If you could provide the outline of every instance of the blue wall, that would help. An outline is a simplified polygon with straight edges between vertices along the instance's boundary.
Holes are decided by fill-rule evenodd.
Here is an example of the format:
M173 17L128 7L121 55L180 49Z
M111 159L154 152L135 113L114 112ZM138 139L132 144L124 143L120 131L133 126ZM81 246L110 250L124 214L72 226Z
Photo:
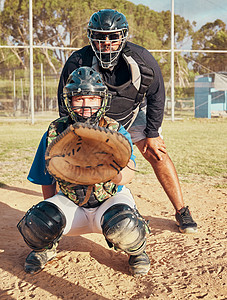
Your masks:
M213 88L213 81L214 75L205 75L203 76L199 76L195 78L195 117L198 118L211 118L211 112L213 111L217 112L218 111L226 111L227 109L227 91L220 91Z

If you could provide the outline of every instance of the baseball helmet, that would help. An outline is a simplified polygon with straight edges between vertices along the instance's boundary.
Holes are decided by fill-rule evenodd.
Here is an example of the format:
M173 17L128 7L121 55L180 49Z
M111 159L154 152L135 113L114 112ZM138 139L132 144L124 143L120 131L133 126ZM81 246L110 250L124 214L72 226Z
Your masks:
M90 19L87 32L90 43L94 52L100 63L103 68L110 68L117 64L117 59L126 42L127 37L129 28L128 23L125 16L117 11L112 9L103 9L93 14ZM108 36L109 52L103 50L103 44L106 40ZM116 50L116 47L114 43L119 43L119 46Z
M109 109L111 98L111 96L99 73L93 69L89 67L80 67L72 72L69 77L63 90L62 99L66 107L69 114L74 121L79 122L85 122L91 124L97 124L100 119L105 113ZM81 116L74 110L82 108L82 110L89 108L92 113L92 107L88 106L72 106L72 97L75 96L87 96L85 95L92 96L101 96L101 105L95 108L98 110L89 117Z

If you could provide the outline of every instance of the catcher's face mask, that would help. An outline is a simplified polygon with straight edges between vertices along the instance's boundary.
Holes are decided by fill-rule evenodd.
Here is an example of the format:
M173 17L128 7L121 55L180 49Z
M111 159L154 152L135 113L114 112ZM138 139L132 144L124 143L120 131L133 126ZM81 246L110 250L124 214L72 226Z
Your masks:
M74 113L76 113L81 116L85 118L89 118L99 110L101 105L101 98L100 96L96 96L88 95L87 96L83 95L84 96L73 96L71 102L71 107Z
M84 122L92 124L97 124L101 118L109 108L110 105L111 95L108 91L107 87L104 84L99 73L91 68L89 67L81 67L71 73L63 90L62 98L66 107L68 112L73 120L77 122Z
M125 43L125 41L127 37L124 31L103 32L97 31L92 30L89 37L90 42L95 53L97 58L99 59L100 63L103 68L109 68L115 65L114 61L117 61L117 59Z

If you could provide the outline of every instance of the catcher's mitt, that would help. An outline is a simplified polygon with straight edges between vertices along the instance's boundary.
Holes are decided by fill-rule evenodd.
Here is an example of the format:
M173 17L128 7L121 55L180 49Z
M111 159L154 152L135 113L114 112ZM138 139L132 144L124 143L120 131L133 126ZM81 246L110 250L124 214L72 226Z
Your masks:
M58 179L68 182L83 185L91 185L108 181L115 177L128 163L131 155L131 147L129 141L120 133L101 127L95 127L81 123L76 123L71 125L55 139L51 142L46 151L45 159L47 169L51 175Z

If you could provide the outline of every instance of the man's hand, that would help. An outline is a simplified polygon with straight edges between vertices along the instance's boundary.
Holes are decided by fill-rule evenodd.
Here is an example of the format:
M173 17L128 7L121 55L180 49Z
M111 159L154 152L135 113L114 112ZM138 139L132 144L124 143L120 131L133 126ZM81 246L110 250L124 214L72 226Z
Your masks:
M166 148L166 146L162 138L159 136L160 137L152 138L147 138L139 142L143 142L142 148L142 152L145 154L148 151L155 155L156 156L158 160L162 160L162 153L166 154L167 153Z

